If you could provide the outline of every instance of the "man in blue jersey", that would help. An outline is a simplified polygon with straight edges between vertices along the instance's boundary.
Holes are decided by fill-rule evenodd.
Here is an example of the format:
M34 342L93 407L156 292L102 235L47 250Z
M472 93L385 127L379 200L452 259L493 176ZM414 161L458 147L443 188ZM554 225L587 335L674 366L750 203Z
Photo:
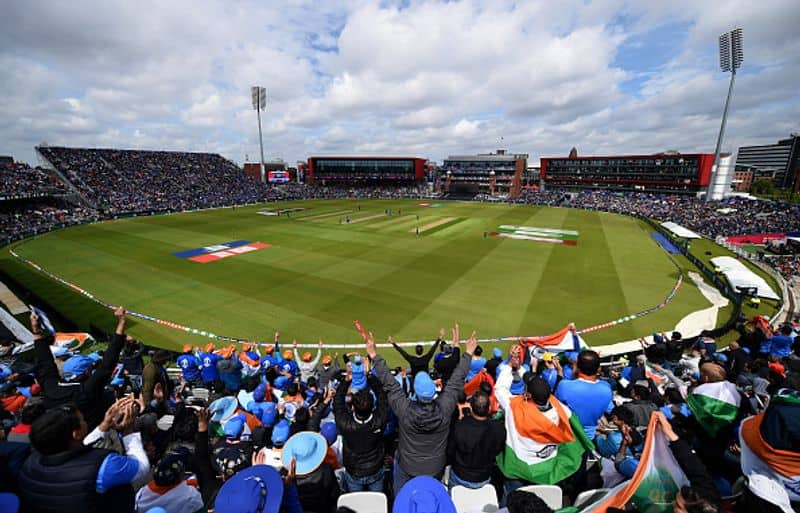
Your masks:
M197 356L193 353L192 346L187 344L183 346L182 353L177 359L177 366L181 369L183 381L188 383L192 386L199 386L201 383L201 362Z
M274 338L274 345L269 345L264 348L265 355L260 360L260 365L262 374L267 381L268 379L267 374L272 368L276 367L281 360L280 356L279 341L279 332L276 332Z
M71 404L52 408L35 420L31 427L30 440L34 450L22 467L19 476L20 496L24 511L31 513L61 511L134 512L134 492L131 484L143 478L149 471L149 462L143 447L140 434L133 432L134 420L141 406L130 396L113 404L98 427L87 436L88 428L82 413ZM88 444L98 440L112 427L122 435L125 456L110 450L92 448Z
M217 354L215 352L215 347L213 343L210 343L205 346L204 351L199 354L201 378L206 388L210 390L221 390L222 386L219 382L219 373L217 369L217 362L222 358Z
M576 379L570 380L564 379L560 381L556 389L556 397L568 406L579 418L586 434L591 440L595 440L595 431L600 417L613 408L611 387L607 382L598 379L600 364L599 355L594 351L588 350L580 353L577 358L577 372Z

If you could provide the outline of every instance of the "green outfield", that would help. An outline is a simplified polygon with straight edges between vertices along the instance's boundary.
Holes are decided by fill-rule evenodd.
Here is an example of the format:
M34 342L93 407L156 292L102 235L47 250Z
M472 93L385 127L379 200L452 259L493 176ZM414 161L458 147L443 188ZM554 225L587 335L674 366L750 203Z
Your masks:
M659 305L674 286L679 272L651 236L646 223L618 215L559 208L450 202L420 206L421 200L316 200L128 219L69 228L12 247L22 256L114 305L217 334L266 341L278 329L284 341L359 342L352 320L357 319L381 340L390 335L401 341L432 339L441 327L459 321L467 334L476 329L480 337L548 335L572 321L580 328L613 320ZM79 294L13 259L5 248L0 257L0 268L67 317L88 328L89 322L108 327L110 314ZM657 330L670 330L685 314L710 306L687 277L673 302L656 313L585 336L589 344L604 344L636 338ZM174 348L184 343L205 343L208 339L141 320L133 320L129 331L149 344ZM203 264L173 254L237 240L265 243L268 247ZM288 216L263 215L267 209L297 209ZM559 243L535 240L552 237Z

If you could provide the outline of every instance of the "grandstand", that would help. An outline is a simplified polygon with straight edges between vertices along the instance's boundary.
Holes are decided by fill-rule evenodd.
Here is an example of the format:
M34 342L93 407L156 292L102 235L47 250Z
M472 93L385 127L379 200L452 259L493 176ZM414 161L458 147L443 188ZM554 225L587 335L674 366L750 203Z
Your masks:
M424 180L426 160L414 157L358 157L336 156L313 156L308 158L306 172L306 181L311 184L318 183L323 185L375 186L409 186Z
M445 160L440 170L439 182L443 185L442 191L450 197L466 197L470 198L478 194L493 196L497 194L514 198L520 194L522 177L527 167L528 154L510 154L500 148L496 153L472 155L450 156Z
M35 149L47 163L60 172L73 183L90 206L116 214L121 213L159 211L178 211L194 208L207 208L235 204L251 203L265 199L266 188L255 178L247 175L235 164L217 154L180 152L77 148L40 146Z
M541 159L541 177L545 187L569 190L586 190L591 189L624 192L647 192L663 194L695 195L708 187L713 163L713 154L671 154L612 156L578 156L563 158L550 158L546 157Z

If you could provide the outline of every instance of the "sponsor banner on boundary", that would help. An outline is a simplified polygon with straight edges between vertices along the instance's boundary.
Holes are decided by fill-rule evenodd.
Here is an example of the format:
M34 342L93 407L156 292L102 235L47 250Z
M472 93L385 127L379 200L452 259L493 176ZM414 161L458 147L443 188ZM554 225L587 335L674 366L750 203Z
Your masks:
M228 249L207 254L200 255L188 258L189 260L203 264L255 251L272 246L268 244L256 242Z

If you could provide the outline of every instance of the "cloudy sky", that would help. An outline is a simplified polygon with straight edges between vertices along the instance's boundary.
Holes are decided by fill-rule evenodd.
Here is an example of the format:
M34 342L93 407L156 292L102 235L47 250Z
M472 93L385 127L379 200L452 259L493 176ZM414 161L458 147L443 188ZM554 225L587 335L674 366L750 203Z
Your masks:
M486 152L501 147L533 157L566 155L573 145L583 154L649 153L665 150L713 152L728 81L718 66L717 35L740 25L744 31L744 66L738 75L724 148L730 150L744 144L770 143L800 129L800 13L795 0L543 1L345 1L341 2L267 1L115 1L33 2L8 0L0 23L0 153L35 163L33 146L43 141L53 145L217 151L239 163L259 158L256 116L250 104L249 86L259 84L268 88L268 107L264 117L265 156L295 162L313 154L412 155L441 160L449 154Z

